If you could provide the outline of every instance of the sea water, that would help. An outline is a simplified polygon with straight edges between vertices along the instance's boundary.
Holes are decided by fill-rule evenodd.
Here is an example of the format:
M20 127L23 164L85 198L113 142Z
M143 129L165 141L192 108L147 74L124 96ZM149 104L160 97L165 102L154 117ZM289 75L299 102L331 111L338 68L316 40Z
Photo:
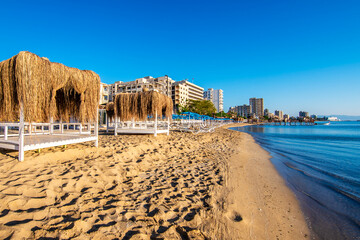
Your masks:
M299 201L305 217L314 239L360 239L360 122L331 122L331 125L299 126L283 126L261 125L232 128L235 130L250 133L259 144L272 155L272 162L277 170L296 195Z

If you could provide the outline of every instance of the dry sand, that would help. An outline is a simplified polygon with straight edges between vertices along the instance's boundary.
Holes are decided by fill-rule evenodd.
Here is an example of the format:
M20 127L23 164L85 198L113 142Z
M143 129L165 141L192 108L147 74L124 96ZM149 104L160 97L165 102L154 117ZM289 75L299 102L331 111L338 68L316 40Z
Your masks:
M25 162L19 163L15 158L16 152L0 151L0 239L39 239L43 238L66 239L72 238L77 239L305 239L309 234L302 214L293 193L286 187L269 160L269 156L249 135L219 127L214 133L198 134L172 132L170 136L100 136L100 145L98 149L86 144L69 145L66 149L60 148L43 149L40 154L33 151L25 152Z

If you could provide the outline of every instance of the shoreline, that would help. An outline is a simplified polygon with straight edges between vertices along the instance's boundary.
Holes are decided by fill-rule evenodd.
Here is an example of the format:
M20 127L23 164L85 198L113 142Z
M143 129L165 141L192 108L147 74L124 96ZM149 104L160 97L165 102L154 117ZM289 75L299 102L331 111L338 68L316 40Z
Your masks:
M33 151L24 153L27 160L20 163L11 156L17 156L15 152L0 151L0 238L38 237L83 238L102 238L149 239L149 237L171 239L305 239L310 235L297 200L275 169L270 160L270 155L256 143L250 135L228 129L232 125L216 129L214 133L195 134L172 132L170 136L160 135L156 136L101 135L98 149L83 144L69 145L67 149L57 148L44 149L40 154Z
M229 208L233 211L239 210L242 214L245 224L241 225L237 225L230 223L239 235L232 239L306 239L310 238L310 233L298 200L292 190L287 186L285 181L277 171L271 160L270 153L261 147L250 134L241 132L240 139L238 143L239 151L232 156L229 160L229 165L232 165L229 169L229 178L237 179L229 182L229 202L233 202ZM240 126L235 124L230 126L226 126L226 129L237 132L228 128ZM250 125L248 124L242 124L241 126ZM247 206L243 203L247 203Z

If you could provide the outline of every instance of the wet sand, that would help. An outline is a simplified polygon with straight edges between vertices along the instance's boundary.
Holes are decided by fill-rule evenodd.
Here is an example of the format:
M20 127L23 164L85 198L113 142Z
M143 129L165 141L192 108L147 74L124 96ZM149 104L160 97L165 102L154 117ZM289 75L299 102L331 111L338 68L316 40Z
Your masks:
M172 132L170 136L163 135L153 136L123 136L101 135L98 149L88 144L70 145L66 148L58 148L43 149L38 153L31 151L25 153L25 161L20 163L14 158L18 153L1 150L0 155L0 239L44 238L77 239L278 239L307 239L309 234L305 221L293 193L287 188L269 160L269 154L256 144L250 135L219 127L214 133L197 134Z

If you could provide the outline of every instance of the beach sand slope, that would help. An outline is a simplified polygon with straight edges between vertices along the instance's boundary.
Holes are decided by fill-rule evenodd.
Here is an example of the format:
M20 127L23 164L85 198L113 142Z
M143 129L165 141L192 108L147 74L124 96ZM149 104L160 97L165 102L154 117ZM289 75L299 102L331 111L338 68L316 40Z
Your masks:
M101 135L99 149L87 144L70 145L66 148L56 148L44 149L39 153L32 151L25 153L25 162L19 163L15 158L17 153L1 150L0 155L0 239L35 239L44 238L67 239L234 239L301 239L308 234L305 222L295 198L271 165L268 154L257 145L249 135L221 128L210 134L195 134L173 132L170 136L123 136Z

